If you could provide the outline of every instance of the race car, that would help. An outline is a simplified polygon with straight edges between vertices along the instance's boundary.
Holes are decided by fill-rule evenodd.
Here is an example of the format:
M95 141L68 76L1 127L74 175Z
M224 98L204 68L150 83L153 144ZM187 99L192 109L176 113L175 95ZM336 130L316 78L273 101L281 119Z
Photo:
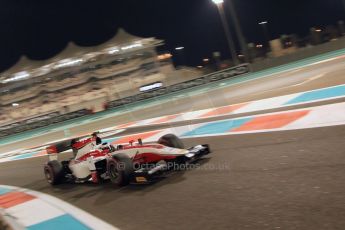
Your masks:
M100 183L104 181L109 180L118 186L124 186L133 183L150 183L156 178L169 171L182 169L179 167L192 164L197 160L210 153L209 145L198 145L188 149L184 149L184 146L181 140L173 134L167 134L160 138L157 143L151 144L143 144L141 139L131 141L127 144L114 146L106 143L100 143L100 139L94 133L92 136L80 140L74 139L51 145L47 148L47 152L49 160L44 166L44 174L48 183L52 185L57 185L66 182L82 183L87 182ZM58 154L73 149L74 158L66 161L58 161Z

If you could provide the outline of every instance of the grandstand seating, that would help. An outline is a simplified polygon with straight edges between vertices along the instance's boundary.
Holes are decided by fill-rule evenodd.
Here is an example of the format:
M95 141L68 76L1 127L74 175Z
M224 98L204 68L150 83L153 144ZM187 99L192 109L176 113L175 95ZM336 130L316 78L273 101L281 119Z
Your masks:
M11 89L10 92L3 92L0 95L0 126L6 124L13 122L17 122L29 118L54 112L64 113L84 109L94 109L95 105L91 101L96 101L99 108L104 102L118 99L138 94L141 86L153 83L159 81L169 85L194 78L200 75L200 73L187 73L188 71L175 71L171 64L163 64L159 67L152 56L147 56L136 56L129 58L125 58L94 66L88 66L78 70L73 70L66 72L55 71L53 75L43 76L27 86L16 89Z
M1 100L5 105L1 107L0 124L9 122L11 120L15 121L39 114L49 113L65 106L70 106L74 104L98 98L102 98L130 90L134 86L130 79L137 78L141 71L136 71L125 78L120 76L118 77L102 79L90 82L90 78L86 78L86 74L83 73L76 77L63 79L59 81L57 80L31 87L29 90L22 90L1 96ZM101 71L92 73L94 77L103 74L112 74L109 70L103 72ZM19 106L12 106L13 102L18 102Z
M169 59L162 63L160 68L155 48L163 44L163 41L152 38L140 38L127 34L124 30L120 29L115 37L108 42L92 49L78 47L70 43L63 52L51 59L37 63L24 57L12 68L0 74L0 127L10 127L14 124L21 124L30 119L34 120L39 117L52 116L63 118L71 113L77 115L88 114L90 109L97 111L102 110L105 102L116 100L139 93L139 88L144 85L159 81L166 81L166 76L174 69ZM8 80L25 71L30 77L16 81ZM59 65L67 63L72 60L82 60L78 64L59 67ZM108 53L115 47L119 47L120 52L115 54ZM127 47L137 45L132 49ZM41 125L47 125L44 121Z
M131 96L138 93L141 86L160 81L165 83L166 85L170 85L189 80L199 76L199 72L193 72L194 70L185 68L183 71L168 72L164 74L160 73L156 70L139 68L134 65L138 62L126 63L126 72L119 74L119 68L108 68L99 72L94 71L77 74L72 77L60 78L60 80L49 80L45 82L38 83L30 88L7 94L1 96L0 104L2 103L0 110L0 125L15 121L18 121L26 118L58 111L63 113L66 107L69 111L86 108L91 109L93 103L86 103L98 99L104 102ZM12 106L12 102L18 102L19 106ZM134 67L134 69L129 68ZM108 75L108 77L103 76Z

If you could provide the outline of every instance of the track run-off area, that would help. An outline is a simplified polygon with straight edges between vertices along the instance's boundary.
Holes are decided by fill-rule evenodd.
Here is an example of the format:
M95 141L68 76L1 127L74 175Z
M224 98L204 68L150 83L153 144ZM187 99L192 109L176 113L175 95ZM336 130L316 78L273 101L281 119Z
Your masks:
M0 177L0 185L9 185L40 192L64 201L98 218L102 226L107 226L106 222L120 229L339 229L344 229L345 223L345 126L345 57L341 55L299 67L269 74L243 82L222 82L192 91L173 96L167 100L158 101L133 109L129 106L119 113L108 114L104 116L53 127L0 141ZM38 149L35 153L27 152L27 159L21 159L21 154L12 156L14 149L18 151L76 135L86 134L101 129L112 132L104 139L117 145L142 136L146 142L156 141L164 133L176 133L182 138L186 146L201 144L210 144L213 153L209 157L198 163L197 167L189 170L176 172L157 182L149 185L133 185L118 189L109 183L99 185L93 184L65 184L55 187L48 185L44 178L43 165L48 159ZM0 209L3 204L1 198L2 194L0 189Z

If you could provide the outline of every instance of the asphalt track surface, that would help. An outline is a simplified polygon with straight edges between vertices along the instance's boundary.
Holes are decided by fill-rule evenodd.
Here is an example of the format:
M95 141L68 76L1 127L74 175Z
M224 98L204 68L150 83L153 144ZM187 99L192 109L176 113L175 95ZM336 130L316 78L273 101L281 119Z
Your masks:
M189 139L183 140L187 146L203 143L210 144L213 152L208 159L200 162L199 168L175 173L151 185L132 185L118 189L109 183L101 185L87 184L80 185L68 184L52 187L46 183L43 173L43 165L47 159L37 158L0 164L0 184L19 186L53 195L89 212L121 229L276 229L344 229L345 223L345 126L336 126L323 128L290 131ZM345 83L344 71L345 67L344 58L332 62L285 73L278 76L272 76L243 84L228 87L207 93L208 101L202 95L191 98L176 99L176 105L163 104L151 109L152 113L160 115L175 113L181 110L193 110L272 97ZM101 125L105 127L138 118L145 118L150 115L150 111L142 111L130 117L119 117L115 122L111 119L81 127L74 128L71 132L84 131L92 131ZM20 144L26 145L59 137L57 133L26 141Z
M212 146L213 152L209 159L200 162L200 168L175 173L152 185L133 185L118 189L111 184L97 185L89 184L79 185L69 184L52 187L47 184L43 175L42 168L45 158L38 158L1 164L0 173L1 184L13 185L27 188L50 194L79 207L122 229L288 229L344 229L345 223L345 154L344 150L345 126L293 131L192 139L184 142L188 145L208 143Z

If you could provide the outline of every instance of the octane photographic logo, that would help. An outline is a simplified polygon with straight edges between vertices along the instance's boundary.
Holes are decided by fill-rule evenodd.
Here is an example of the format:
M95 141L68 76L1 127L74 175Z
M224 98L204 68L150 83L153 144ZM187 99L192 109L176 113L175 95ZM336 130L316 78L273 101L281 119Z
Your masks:
M231 170L230 163L224 162L222 163L216 163L218 164L213 163L209 163L198 165L200 166L196 168L196 170L207 171L213 171L217 172L224 171L229 171Z
M126 168L126 166L124 162L119 162L117 165L117 169L120 170L125 170Z
M149 170L153 170L156 168L164 166L165 169L176 171L187 171L191 170L210 171L227 171L231 170L230 163L226 162L218 163L199 163L187 164L172 162L168 162L166 163L159 163L133 164L132 168L135 171L144 169ZM118 170L125 170L126 168L126 164L122 162L119 162L117 166Z

